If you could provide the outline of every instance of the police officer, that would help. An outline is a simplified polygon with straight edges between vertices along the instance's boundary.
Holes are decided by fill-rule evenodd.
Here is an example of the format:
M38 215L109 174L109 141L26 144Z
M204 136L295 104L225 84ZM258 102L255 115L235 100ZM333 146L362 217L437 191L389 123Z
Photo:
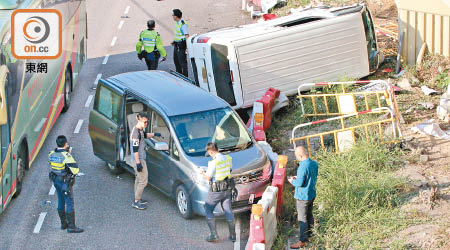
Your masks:
M186 22L182 18L182 12L178 9L173 9L173 19L175 22L174 36L174 40L172 44L174 45L174 52L173 56L176 69L177 72L182 74L188 78L188 69L186 51L186 41L189 36L188 26Z
M166 61L166 52L162 43L159 33L154 30L155 26L155 21L150 19L147 23L148 30L144 30L139 34L139 38L136 44L136 50L140 61L144 58L148 68L148 70L156 70L158 66L158 61L161 55L163 57L161 61ZM145 48L142 51L142 45Z
M229 238L232 242L236 241L235 225L233 212L231 207L232 199L232 191L234 188L234 183L231 177L232 160L231 156L221 154L218 150L217 144L213 142L209 142L206 147L207 153L214 159L208 163L208 168L206 172L202 169L202 172L206 180L210 181L210 188L205 201L205 210L207 222L210 230L210 234L206 239L209 243L218 240L214 215L213 212L217 204L221 203L222 206L225 213L229 231Z
M63 135L59 135L56 140L57 148L49 153L48 160L51 166L51 170L49 176L50 180L52 181L57 193L58 201L58 206L57 210L61 221L61 229L67 229L67 233L82 233L84 230L75 226L75 217L73 193L72 188L75 180L74 179L79 172L78 166L75 160L70 153L71 149L67 142L67 138Z

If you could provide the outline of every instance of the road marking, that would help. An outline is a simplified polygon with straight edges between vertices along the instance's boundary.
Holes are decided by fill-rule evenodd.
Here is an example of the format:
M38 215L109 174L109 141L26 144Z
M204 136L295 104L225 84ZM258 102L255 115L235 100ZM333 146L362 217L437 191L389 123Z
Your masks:
M37 125L34 130L34 132L39 132L47 119L48 118L42 118L41 120Z
M95 86L97 86L99 80L100 80L102 76L101 72L100 74L98 74L94 83Z
M124 12L124 15L127 15L130 9L130 6L127 6Z
M106 64L109 58L109 54L107 54L104 59L102 63L102 64Z
M85 107L88 108L89 107L91 102L93 98L93 95L89 95L87 100L85 104Z
M237 216L236 221L235 227L236 235L236 241L234 243L234 250L240 250L241 248L241 243L240 245L241 238L240 240L241 228L241 220L240 216Z
M114 36L111 42L111 46L112 48L115 44L117 39L117 36Z
M75 134L79 133L82 125L83 124L83 120L81 118L78 122L74 131Z
M49 195L54 195L56 190L54 186L55 185L52 185L50 191L49 190Z
M35 234L39 233L43 223L46 216L47 212L42 212L44 213L40 213L37 223L33 231L34 234L35 232Z
M124 22L125 21L121 20L118 26L119 31L122 27L124 23Z

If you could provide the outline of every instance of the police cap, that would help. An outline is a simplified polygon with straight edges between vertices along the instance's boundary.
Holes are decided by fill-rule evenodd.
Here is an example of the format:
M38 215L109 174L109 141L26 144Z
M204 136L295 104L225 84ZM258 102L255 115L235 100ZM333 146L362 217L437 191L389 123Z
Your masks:
M149 29L153 29L155 26L155 21L153 20L148 20L147 22L147 26Z

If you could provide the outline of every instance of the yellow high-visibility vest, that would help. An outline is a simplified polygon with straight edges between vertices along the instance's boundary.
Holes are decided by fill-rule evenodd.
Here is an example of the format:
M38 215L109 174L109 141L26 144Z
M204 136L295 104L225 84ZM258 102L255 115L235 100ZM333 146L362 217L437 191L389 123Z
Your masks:
M225 160L219 161L215 159L212 161L215 161L216 170L215 175L215 179L216 181L220 181L226 179L227 177L231 178L232 156L227 155Z
M66 164L71 173L75 175L79 173L79 169L74 158L73 158L69 152L63 151L56 151L54 150L49 153L48 158L49 156L48 161L51 167L51 171L56 174L60 176L66 175L68 174L66 170Z

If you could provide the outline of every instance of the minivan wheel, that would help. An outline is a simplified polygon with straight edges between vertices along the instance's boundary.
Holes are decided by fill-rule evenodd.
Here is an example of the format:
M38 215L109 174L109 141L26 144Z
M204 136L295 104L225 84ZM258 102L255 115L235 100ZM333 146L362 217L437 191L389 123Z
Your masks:
M176 190L176 201L178 210L180 214L184 219L188 219L192 218L192 205L190 197L186 189L183 185L179 185Z
M111 163L106 162L106 164L108 168L111 173L117 175L122 173L123 172L123 168L121 166L120 167L118 163L114 164L109 164Z

